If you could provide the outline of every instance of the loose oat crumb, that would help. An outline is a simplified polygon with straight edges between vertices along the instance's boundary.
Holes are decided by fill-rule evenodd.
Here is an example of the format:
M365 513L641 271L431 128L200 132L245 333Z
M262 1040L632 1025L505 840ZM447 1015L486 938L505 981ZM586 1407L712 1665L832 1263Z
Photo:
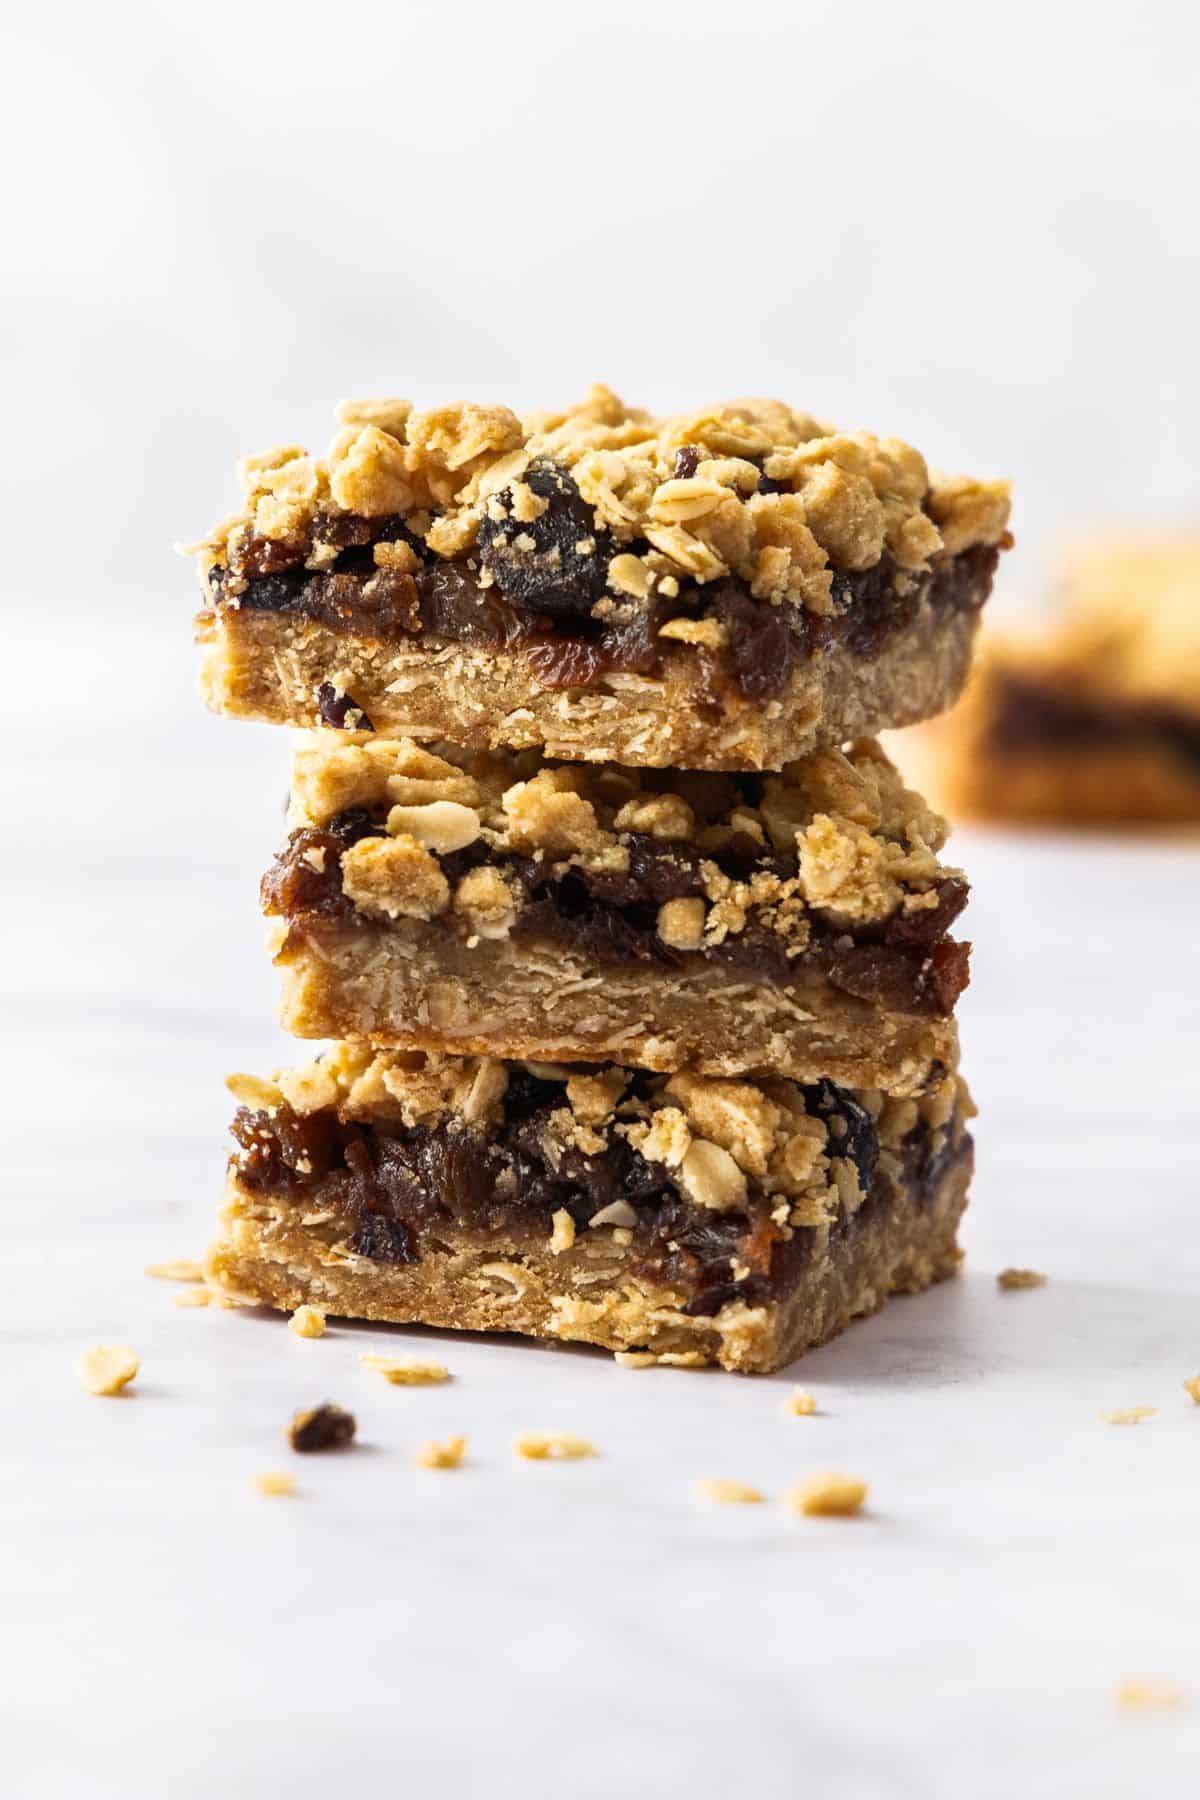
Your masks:
M1120 1425L1135 1424L1157 1415L1158 1410L1156 1406L1142 1404L1127 1408L1103 1412L1099 1415L1104 1422Z
M77 1362L77 1372L82 1385L91 1393L102 1396L112 1396L122 1391L138 1375L140 1364L137 1354L127 1346L98 1345L85 1352Z
M657 1366L659 1359L655 1353L649 1351L619 1351L614 1353L614 1360L622 1367L633 1369L642 1369Z
M324 1313L316 1307L306 1304L300 1306L294 1311L289 1320L289 1330L299 1337L311 1339L323 1337L326 1327L326 1318Z
M561 1254L573 1247L576 1237L576 1228L573 1216L563 1207L555 1211L552 1218L552 1232L549 1246L553 1255Z
M787 1504L798 1513L808 1516L850 1516L859 1512L867 1496L867 1484L857 1477L832 1472L825 1472L811 1476L791 1490L786 1497Z
M467 1451L467 1440L465 1436L454 1436L442 1442L428 1441L418 1447L414 1460L418 1466L430 1469L451 1469L461 1467Z
M795 1388L784 1403L784 1409L787 1414L794 1416L813 1416L817 1411L817 1403L815 1397L810 1393L800 1388Z
M296 1483L294 1477L286 1472L272 1471L258 1474L253 1477L253 1484L257 1492L265 1496L292 1496L296 1491Z
M311 1453L344 1447L352 1443L356 1430L356 1421L353 1415L333 1403L324 1403L314 1408L301 1410L295 1414L288 1429L288 1437L293 1449L301 1453Z
M997 1273L997 1284L1000 1288L1010 1290L1037 1288L1046 1284L1047 1276L1043 1273L1033 1269L1007 1268Z
M176 1259L145 1266L145 1276L161 1280L196 1283L203 1279L203 1268L201 1262L191 1259Z
M210 1303L212 1296L208 1287L202 1284L198 1284L181 1289L172 1296L173 1304L178 1307L206 1307Z
M763 1503L766 1496L758 1489L748 1484L728 1479L700 1479L695 1484L695 1490L699 1497L716 1503L730 1505Z
M710 1358L703 1352L698 1350L658 1353L646 1351L619 1351L614 1353L614 1360L623 1367L634 1369L643 1369L653 1367L703 1368L709 1366Z
M1200 1375L1184 1380L1183 1385L1193 1402L1200 1405Z
M450 1379L449 1371L444 1365L390 1357L375 1353L362 1353L359 1359L363 1366L381 1373L390 1384L404 1386L419 1386L440 1384Z
M527 1432L520 1435L513 1442L514 1453L528 1460L577 1460L593 1456L596 1452L591 1442L572 1433L551 1433Z
M1122 1711L1133 1713L1178 1710L1186 1704L1186 1694L1179 1685L1166 1681L1136 1678L1123 1681L1115 1691L1115 1701Z

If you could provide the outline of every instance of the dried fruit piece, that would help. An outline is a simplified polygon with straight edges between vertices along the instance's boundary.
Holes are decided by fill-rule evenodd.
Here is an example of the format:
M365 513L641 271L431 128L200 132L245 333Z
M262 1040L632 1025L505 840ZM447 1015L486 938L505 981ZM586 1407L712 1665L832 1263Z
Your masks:
M592 509L583 499L569 471L551 460L532 461L516 488L529 490L534 497L533 505L514 504L514 488L506 488L493 498L479 526L480 562L505 597L531 610L556 616L585 615L605 593L611 540L607 532L597 527ZM534 510L540 501L544 509L534 518L519 516Z
M294 1415L288 1430L288 1436L293 1450L302 1453L311 1453L346 1447L353 1441L356 1430L356 1420L352 1414L333 1403L324 1403L316 1407L299 1411Z
M832 1472L823 1472L811 1476L791 1490L786 1497L787 1503L794 1511L806 1516L852 1516L860 1511L868 1492L867 1484L857 1477Z
M78 1361L77 1370L82 1385L91 1393L103 1396L112 1396L122 1391L139 1374L140 1362L136 1353L127 1346L98 1345L85 1352Z

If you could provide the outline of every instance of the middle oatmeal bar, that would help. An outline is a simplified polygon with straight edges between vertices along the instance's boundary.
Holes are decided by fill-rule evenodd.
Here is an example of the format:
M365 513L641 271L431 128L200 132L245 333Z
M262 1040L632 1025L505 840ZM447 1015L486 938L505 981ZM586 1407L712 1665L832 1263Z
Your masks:
M654 1070L690 1069L716 1076L755 1070L917 1094L955 1051L954 1005L967 980L969 947L948 935L969 891L962 875L938 860L946 823L907 788L875 742L815 754L768 776L549 763L537 752L470 752L369 733L312 732L295 754L289 841L262 884L284 983L283 1024L300 1037L354 1037L401 1048L546 1059L627 1061Z
M932 475L917 450L895 438L839 431L775 400L740 401L659 419L596 387L577 409L520 418L505 406L453 405L422 412L399 400L347 402L325 458L291 445L242 461L243 507L196 546L206 603L198 622L204 694L218 712L303 726L352 723L477 749L538 747L563 759L725 769L773 768L811 750L932 716L958 696L999 554L1010 542L1006 483Z

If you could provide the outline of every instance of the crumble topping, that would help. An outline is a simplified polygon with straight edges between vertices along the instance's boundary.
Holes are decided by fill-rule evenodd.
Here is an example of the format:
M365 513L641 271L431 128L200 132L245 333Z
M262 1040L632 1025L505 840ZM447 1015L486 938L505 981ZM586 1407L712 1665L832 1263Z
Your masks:
M694 1484L697 1496L715 1503L731 1505L764 1503L765 1497L761 1490L740 1481L728 1479L701 1479Z
M930 1133L930 1156L938 1156L973 1109L966 1086L952 1070L920 1101L895 1102L872 1090L845 1091L823 1083L806 1087L783 1078L725 1080L685 1074L651 1075L614 1065L574 1069L561 1065L377 1049L360 1042L341 1041L309 1065L279 1072L264 1088L299 1118L328 1111L345 1124L398 1124L430 1130L456 1123L495 1137L504 1129L508 1088L528 1077L562 1088L562 1103L548 1102L536 1128L541 1155L557 1171L567 1157L602 1158L630 1147L647 1163L669 1171L680 1192L700 1209L717 1214L743 1212L753 1196L765 1196L777 1235L785 1242L796 1228L822 1227L859 1210L873 1163L862 1163L864 1142L877 1140L880 1167L899 1176L905 1145L919 1124ZM559 1208L551 1222L550 1248L555 1255L574 1250L581 1226L618 1234L637 1225L637 1213L622 1196L608 1196L581 1222Z
M268 1471L253 1476L253 1485L258 1493L267 1497L287 1497L295 1494L297 1485L294 1477L286 1472L278 1471Z
M791 1490L787 1497L787 1503L795 1511L806 1516L850 1516L858 1513L864 1504L868 1491L867 1483L856 1477L830 1472L811 1476Z
M321 1310L311 1305L301 1305L292 1314L289 1320L289 1329L294 1335L308 1339L315 1339L323 1336L326 1328L326 1316Z
M910 789L873 739L811 756L764 777L545 762L537 751L469 753L444 744L433 750L374 734L317 732L303 735L295 756L289 822L294 830L321 830L349 812L364 809L373 820L342 857L342 891L366 916L430 920L452 911L478 937L501 937L511 930L527 899L518 874L484 863L449 878L441 864L472 845L477 853L532 859L542 874L559 881L575 868L606 879L627 875L638 839L680 852L679 875L691 869L704 893L665 898L658 910L658 933L665 946L681 950L720 945L754 925L778 938L789 958L805 951L813 915L838 929L876 925L938 907L939 883L962 878L938 858L947 836L947 823ZM728 874L714 858L734 853L750 859L744 879Z
M438 558L469 556L480 547L537 583L563 577L602 604L605 595L671 598L684 580L707 583L732 575L769 603L796 602L819 616L832 611L835 572L871 569L887 553L902 573L926 570L934 558L1003 539L1009 514L1006 484L932 475L919 452L895 438L838 430L776 400L739 400L675 417L655 418L598 385L574 409L519 417L507 407L458 404L422 411L396 398L342 402L339 428L324 459L289 444L238 464L244 506L195 547L203 570L241 560L252 544L302 547L309 569L329 567L330 519L396 517L404 532ZM570 480L569 541L538 536L547 504L546 484Z
M467 1452L468 1442L466 1436L458 1435L443 1441L430 1440L420 1445L415 1453L414 1460L417 1466L428 1469L439 1470L455 1469L462 1466Z
M203 1268L201 1263L192 1259L174 1259L163 1262L147 1265L144 1272L148 1277L170 1281L192 1283L200 1281L203 1275Z
M593 1457L596 1453L593 1444L588 1440L568 1432L524 1432L513 1441L513 1450L519 1456L528 1460L577 1460Z
M140 1368L140 1361L136 1353L127 1346L98 1345L88 1350L80 1358L77 1364L77 1371L80 1382L87 1391L98 1396L113 1396L119 1393L136 1378Z
M362 1365L383 1375L390 1385L411 1386L437 1385L450 1380L449 1371L444 1365L392 1357L376 1353L361 1353L359 1359Z
M997 1273L997 1284L1001 1289L1016 1290L1036 1288L1046 1284L1047 1276L1041 1272L1033 1269L1015 1268L1007 1268Z
M789 1416L806 1417L815 1415L817 1411L817 1403L813 1394L796 1387L784 1403L784 1410Z

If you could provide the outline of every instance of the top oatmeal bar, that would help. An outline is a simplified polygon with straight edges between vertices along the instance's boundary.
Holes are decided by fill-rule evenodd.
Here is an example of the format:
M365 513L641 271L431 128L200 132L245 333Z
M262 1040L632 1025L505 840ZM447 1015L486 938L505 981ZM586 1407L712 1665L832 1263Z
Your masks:
M566 760L737 770L777 767L813 749L927 717L953 703L965 677L978 616L1009 535L1007 484L930 475L921 454L899 440L838 431L775 400L743 400L672 418L657 419L597 386L575 410L520 418L504 406L455 405L422 412L399 400L347 402L339 410L340 429L323 459L292 445L242 461L243 507L195 547L208 602L199 622L205 696L217 711L285 723L378 729L480 749L537 747Z

